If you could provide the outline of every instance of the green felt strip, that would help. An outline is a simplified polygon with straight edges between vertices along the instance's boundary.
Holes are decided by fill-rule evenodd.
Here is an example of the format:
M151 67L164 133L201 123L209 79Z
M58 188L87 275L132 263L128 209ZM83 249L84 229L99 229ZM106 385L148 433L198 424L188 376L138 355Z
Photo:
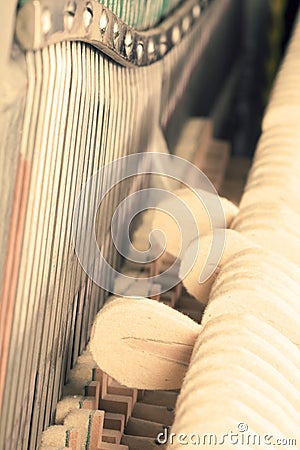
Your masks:
M102 0L101 3L112 11L126 23L138 29L146 29L154 26L175 7L182 1L180 0L155 0L157 1L149 0ZM19 0L19 6L22 6L32 0Z

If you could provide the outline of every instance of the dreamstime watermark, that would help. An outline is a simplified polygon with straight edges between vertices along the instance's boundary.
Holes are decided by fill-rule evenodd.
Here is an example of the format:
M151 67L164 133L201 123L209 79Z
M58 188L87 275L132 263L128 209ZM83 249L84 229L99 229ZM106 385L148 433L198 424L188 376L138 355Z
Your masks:
M228 445L235 446L275 446L296 447L297 443L296 438L277 437L268 433L262 435L250 432L248 424L244 422L240 422L237 426L237 431L231 431L218 435L214 433L205 433L201 434L197 433L169 433L168 427L165 427L163 432L158 434L156 440L158 444L163 445L167 444L169 445L196 446L204 447L207 446L224 446Z
M226 222L221 202L213 185L201 170L186 160L170 154L149 152L130 155L117 159L106 165L89 179L81 191L76 203L72 223L72 233L75 252L83 269L97 285L116 295L129 296L123 287L135 284L134 296L145 296L145 291L153 284L160 287L158 294L172 289L178 282L178 267L185 252L192 240L199 238L199 245L190 250L187 274L196 260L201 244L201 238L194 213L183 200L174 194L174 182L192 190L199 202L199 206L204 207L210 220L212 237L211 246L202 272L199 276L199 282L204 282L212 275L222 255L225 239ZM102 211L103 233L105 233L106 221L109 220L111 243L122 257L134 263L143 264L156 260L163 252L165 247L165 237L161 230L152 230L149 236L149 250L143 251L134 248L130 239L130 225L139 213L152 209L161 209L162 200L165 207L164 212L175 220L181 235L181 250L173 264L160 274L146 278L137 279L118 271L107 259L107 242L98 242L95 227L98 210L106 202ZM116 196L110 200L106 200L114 190L123 189L123 183L131 184L137 175L155 177L165 182L158 186L152 186L128 193L120 203L115 205ZM110 208L111 217L107 212Z

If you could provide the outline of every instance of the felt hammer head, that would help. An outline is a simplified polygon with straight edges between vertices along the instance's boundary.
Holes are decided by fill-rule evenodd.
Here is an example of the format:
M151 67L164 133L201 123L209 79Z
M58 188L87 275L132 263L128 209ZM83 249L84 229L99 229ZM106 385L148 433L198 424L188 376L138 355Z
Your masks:
M130 387L142 389L179 389L187 369L195 341L200 331L200 325L181 313L157 301L144 298L119 298L113 297L98 314L94 323L90 343L90 348L96 362L101 369L122 384Z

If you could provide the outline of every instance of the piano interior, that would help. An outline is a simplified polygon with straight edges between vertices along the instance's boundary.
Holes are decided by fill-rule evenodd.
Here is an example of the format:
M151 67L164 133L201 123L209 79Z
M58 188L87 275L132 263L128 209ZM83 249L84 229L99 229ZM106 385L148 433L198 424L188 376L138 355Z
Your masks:
M300 449L300 201L300 23L299 0L21 0L8 0L1 6L0 29L0 190L0 450L82 450L141 450L207 447L267 448L271 445Z

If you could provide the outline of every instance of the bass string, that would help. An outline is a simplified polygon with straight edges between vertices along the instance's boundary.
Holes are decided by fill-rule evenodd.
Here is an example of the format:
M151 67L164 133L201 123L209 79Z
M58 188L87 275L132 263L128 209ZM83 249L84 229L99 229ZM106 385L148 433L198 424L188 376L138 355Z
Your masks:
M139 151L146 151L155 147L155 128L160 126L160 113L169 109L168 101L164 98L160 101L162 88L167 66L160 63L144 69L128 70L109 61L97 51L84 44L64 42L27 55L27 68L30 79L27 102L28 111L24 123L22 147L30 164L30 181L16 294L14 298L15 310L4 397L4 410L8 411L6 418L4 435L7 442L11 439L26 448L36 448L36 439L42 429L51 421L56 402L67 374L88 339L91 320L103 303L107 294L92 289L77 260L72 247L71 226L72 211L82 185L94 171L115 158ZM105 238L101 243L106 258L118 267L120 263L115 250L106 240L112 213L122 194L116 190L113 201L106 218L99 221L100 235ZM187 52L185 46L179 59L178 51L174 52L171 67L167 76L179 76L178 83L182 72L178 70L184 53L188 65L191 51ZM149 116L152 124L145 133L145 124L149 123ZM17 432L19 420L22 420L21 432ZM132 181L126 187L125 193L130 192ZM91 292L94 304L89 303Z

